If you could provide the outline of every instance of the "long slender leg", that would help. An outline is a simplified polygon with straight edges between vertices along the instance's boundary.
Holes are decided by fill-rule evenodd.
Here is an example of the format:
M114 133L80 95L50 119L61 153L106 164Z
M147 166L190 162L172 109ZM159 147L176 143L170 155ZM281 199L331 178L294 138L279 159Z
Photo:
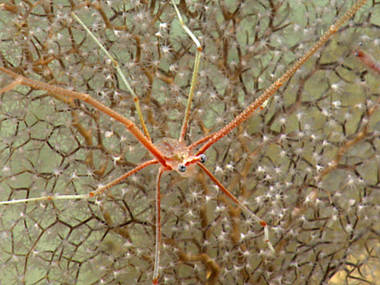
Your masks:
M170 168L166 162L165 156L153 144L140 130L134 123L125 117L94 99L90 95L65 89L57 86L52 85L42 82L30 79L22 76L10 70L0 66L0 71L6 73L12 77L19 83L14 86L16 86L20 84L34 88L40 90L44 90L57 95L67 97L78 99L82 101L91 105L100 111L104 113L125 125L125 126L136 139L140 141L164 167ZM9 84L8 86L5 88L9 88Z
M13 89L17 86L22 84L22 78L17 78L17 79L11 82L11 83L4 87L0 89L0 94L7 92Z
M85 30L105 54L112 62L120 77L130 93L132 94L135 104L138 116L144 132L145 136L151 141L151 138L144 120L139 102L139 99L131 87L129 83L121 69L119 64L105 48L96 37L87 27L75 13L72 13L72 15Z
M189 150L193 150L195 148L199 145L209 141L215 134L216 133L212 133L208 135L207 135L204 137L195 142L188 146ZM270 99L266 101L260 106L260 110L263 110L266 106Z
M188 146L189 150L193 150L195 148L199 145L204 143L210 140L214 135L214 133L212 133L208 135L191 144L191 145Z
M16 204L21 203L31 202L59 200L82 200L87 199L98 196L110 189L124 180L128 177L136 173L146 167L155 164L159 163L156 159L150 160L143 163L126 173L115 179L105 185L100 187L96 190L85 194L69 195L65 195L45 196L33 198L21 199L6 201L0 201L0 205Z
M160 191L160 183L162 175L165 170L161 167L160 168L158 172L156 183L156 222L155 243L155 247L154 268L152 284L158 284L159 272L160 255L161 239L161 218L160 211L161 203L160 198L161 200Z
M187 131L190 114L193 96L197 81L197 77L199 69L201 55L202 51L202 47L199 41L189 28L185 24L181 15L176 5L174 0L172 0L172 4L177 14L178 19L181 25L184 30L194 42L196 46L196 52L193 71L190 88L186 107L185 114L182 125L179 140L181 143L184 139Z
M248 214L258 223L264 228L264 242L268 244L268 246L272 252L276 252L275 251L272 244L269 239L269 232L267 223L252 212L249 208L245 206L229 191L228 191L216 177L201 163L197 163L201 168L210 178L219 188L219 189L233 201L237 204L237 206L243 210Z
M289 80L300 67L336 33L342 26L348 20L366 3L366 0L358 0L347 12L332 25L330 26L329 30L324 33L317 43L310 48L302 57L298 59L294 65L289 69L267 89L252 103L242 112L223 128L213 134L213 136L198 150L197 155L204 153L208 148L249 118L253 114L255 110L261 107L268 99L274 95L279 88ZM198 142L193 143L197 146Z

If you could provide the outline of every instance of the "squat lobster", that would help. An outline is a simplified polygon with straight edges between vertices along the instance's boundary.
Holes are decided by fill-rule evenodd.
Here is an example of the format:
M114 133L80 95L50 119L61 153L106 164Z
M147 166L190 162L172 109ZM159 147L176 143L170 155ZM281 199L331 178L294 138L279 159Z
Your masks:
M192 100L197 79L202 50L200 42L185 24L174 0L172 3L182 27L194 42L196 46L196 53L193 72L186 110L178 140L166 138L157 143L153 143L143 121L142 116L138 116L143 126L143 132L130 120L86 94L69 90L24 77L4 67L0 67L1 71L11 76L15 80L0 90L0 95L20 85L24 85L36 89L45 90L52 94L67 98L80 100L92 106L103 113L123 124L128 130L151 154L154 158L140 164L126 173L94 191L85 194L53 196L47 196L7 201L1 201L0 205L21 203L48 200L79 200L88 199L98 196L130 176L151 165L160 164L156 178L156 222L155 245L155 257L153 277L153 284L158 284L159 276L161 233L161 218L160 209L161 205L160 184L163 173L174 170L183 176L187 175L190 169L195 165L199 166L202 170L218 187L224 193L253 219L264 228L264 241L273 253L275 250L269 237L269 232L267 223L255 214L232 194L223 185L205 166L206 158L205 152L213 145L250 117L258 109L262 109L265 103L281 86L291 78L294 74L316 51L323 46L330 37L335 34L342 25L355 14L366 1L362 0L357 1L320 39L316 44L276 81L242 112L223 128L187 146L184 141L188 127ZM118 69L118 64L101 45L75 14L72 16L77 19L100 46L113 62L116 69ZM139 110L138 100L136 99L136 109ZM125 78L125 82L128 87L128 82Z

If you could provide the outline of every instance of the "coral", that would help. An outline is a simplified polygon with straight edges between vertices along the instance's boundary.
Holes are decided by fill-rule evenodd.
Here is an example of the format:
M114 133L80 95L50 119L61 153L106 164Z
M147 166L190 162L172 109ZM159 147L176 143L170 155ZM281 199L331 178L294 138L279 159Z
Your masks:
M263 228L238 208L200 170L185 178L175 173L165 174L161 180L162 240L160 279L162 284L340 284L373 284L380 272L379 256L380 114L379 75L354 54L358 49L379 63L380 43L378 38L380 25L379 3L370 1L292 77L260 111L208 149L206 165L225 186L270 226L270 238L277 252L273 255L263 241ZM71 15L73 11L77 14L117 60L139 99L149 132L154 143L163 138L178 138L181 129L196 50L193 41L182 31L173 8L167 1L116 1L11 1L0 4L0 65L29 78L88 94L141 126L133 98L110 61ZM0 281L5 284L151 284L154 260L156 167L149 166L96 199L65 201L44 201L0 206ZM187 25L200 40L203 50L186 140L188 144L224 127L310 48L338 17L348 10L354 1L181 1L178 6ZM89 193L152 157L123 126L78 100L72 100L22 86L0 94L0 201L54 195ZM8 75L0 72L0 89L13 81Z

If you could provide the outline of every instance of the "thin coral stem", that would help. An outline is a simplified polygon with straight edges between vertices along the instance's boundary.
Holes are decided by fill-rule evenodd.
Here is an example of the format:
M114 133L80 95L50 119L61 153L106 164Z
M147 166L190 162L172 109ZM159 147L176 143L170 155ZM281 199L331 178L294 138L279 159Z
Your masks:
M366 0L358 0L342 17L337 20L335 24L331 25L328 31L326 31L315 45L311 48L288 70L268 88L252 103L241 113L227 125L220 130L214 133L212 137L198 151L198 155L203 153L211 146L223 137L231 132L235 128L248 119L256 109L260 108L270 97L274 95L279 88L290 79L299 68L319 49L327 42L329 38L337 32L343 24L351 18L366 2ZM198 142L193 143L198 145Z
M90 95L65 89L60 87L34 80L24 77L10 70L0 66L0 71L8 74L20 82L19 84L25 85L39 90L43 90L59 95L78 99L93 106L95 108L111 117L125 125L125 126L136 139L140 141L164 167L169 169L171 168L167 165L165 157L153 144L138 128L134 123L120 114L99 102L91 97Z
M267 223L256 215L247 207L242 204L231 192L227 190L219 180L201 163L197 162L198 165L210 178L226 196L227 196L240 208L249 215L259 224L264 228L264 242L268 244L268 246L272 252L276 252L275 251L272 244L269 239L269 232Z
M98 196L124 180L130 176L136 173L146 167L152 165L160 163L156 159L150 160L142 163L133 169L117 178L113 180L105 185L100 187L96 190L85 194L67 195L51 195L33 198L29 198L21 199L6 201L0 201L0 205L4 205L15 204L30 202L46 201L67 200L83 200Z

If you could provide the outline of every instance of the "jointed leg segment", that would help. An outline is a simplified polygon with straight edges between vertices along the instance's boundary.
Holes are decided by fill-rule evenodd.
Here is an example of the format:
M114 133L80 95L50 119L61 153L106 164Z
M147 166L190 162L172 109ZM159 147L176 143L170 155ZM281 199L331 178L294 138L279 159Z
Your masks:
M104 53L112 62L123 83L124 83L130 93L131 93L134 100L138 116L144 132L145 136L151 141L151 138L144 120L139 102L139 99L131 87L129 83L121 69L119 64L105 48L95 36L75 13L72 13L72 15L85 30L100 48Z
M10 70L0 66L0 71L8 74L16 80L5 88L15 87L18 85L23 85L31 87L36 89L43 90L47 91L54 94L66 97L78 99L82 101L91 105L97 109L102 112L125 125L125 126L152 154L163 166L167 167L166 161L164 156L142 132L137 127L134 123L125 117L91 97L90 95L83 93L73 91L27 78L17 74Z
M16 79L6 86L1 89L0 90L0 94L4 94L3 93L13 90L16 87L22 84L22 77L17 77ZM1 68L0 70L2 70Z
M162 175L165 170L164 169L160 167L160 168L157 175L156 184L156 219L155 240L155 250L154 265L153 278L152 283L154 284L158 284L159 272L160 251L161 243L161 203L160 184Z
M172 0L172 4L176 12L179 21L182 27L196 45L196 52L193 71L192 76L190 88L188 96L186 108L184 117L181 129L179 140L181 142L183 141L187 132L188 125L190 116L192 101L197 81L198 71L199 71L200 61L202 50L202 46L197 38L184 22L182 17L176 5L174 0Z
M30 202L46 201L57 200L84 200L98 196L102 194L121 182L130 176L145 168L145 167L159 163L156 159L150 160L142 163L133 169L113 180L105 185L100 187L96 190L85 194L69 195L63 195L45 196L33 198L21 199L5 201L0 201L0 205L16 204Z
M209 177L218 187L225 195L229 198L240 208L246 213L250 216L259 224L264 228L264 242L268 244L268 246L272 252L275 252L274 248L269 238L269 232L267 223L256 215L247 207L242 204L231 192L227 190L219 180L201 163L198 163L198 165Z
M203 153L211 146L223 137L231 132L235 128L248 119L253 114L255 110L259 108L271 97L277 92L279 88L289 80L301 66L335 34L342 26L348 20L368 1L365 0L358 0L342 17L337 20L335 24L331 25L329 29L322 36L317 43L312 46L302 57L297 60L293 66L289 69L278 79L270 86L252 103L241 113L231 121L231 122L221 129L213 134L210 138L197 152L198 155ZM194 145L199 144L199 142L195 142Z

